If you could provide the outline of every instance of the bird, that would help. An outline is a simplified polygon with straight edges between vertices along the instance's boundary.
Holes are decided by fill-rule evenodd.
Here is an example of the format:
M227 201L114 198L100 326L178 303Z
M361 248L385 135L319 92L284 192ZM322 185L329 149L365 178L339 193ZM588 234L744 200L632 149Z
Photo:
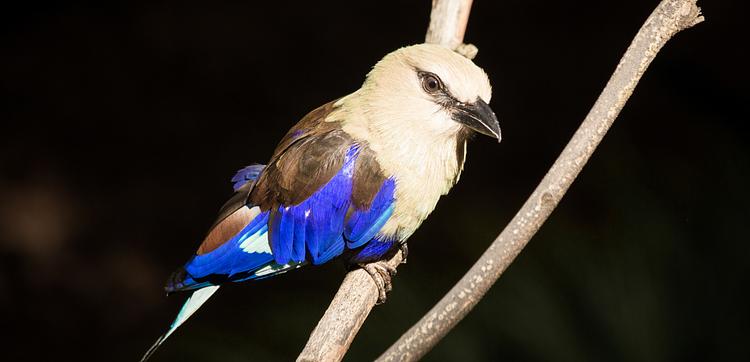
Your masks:
M307 265L320 265L337 258L366 270L378 284L379 304L385 301L395 269L382 260L397 249L407 253L406 241L435 208L440 196L447 194L459 179L466 158L467 142L477 133L501 140L499 121L489 105L492 91L487 73L469 59L447 47L435 44L418 44L400 48L386 55L371 68L360 88L350 94L325 104L307 114L283 136L266 165L254 164L239 170L232 179L234 194L222 207L216 220L192 257L168 278L165 289L168 294L181 291L192 291L168 329L145 354L141 361L149 359L160 345L218 290L222 284L270 278Z

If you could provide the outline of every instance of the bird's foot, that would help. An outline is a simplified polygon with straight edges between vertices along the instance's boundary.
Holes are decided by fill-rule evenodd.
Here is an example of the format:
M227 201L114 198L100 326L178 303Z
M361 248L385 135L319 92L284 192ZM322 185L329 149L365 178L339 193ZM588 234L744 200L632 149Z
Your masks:
M358 265L367 272L372 278L378 289L379 296L376 304L384 304L387 298L387 293L392 290L392 278L397 272L396 268L391 266L385 261L376 261L378 262L364 263Z

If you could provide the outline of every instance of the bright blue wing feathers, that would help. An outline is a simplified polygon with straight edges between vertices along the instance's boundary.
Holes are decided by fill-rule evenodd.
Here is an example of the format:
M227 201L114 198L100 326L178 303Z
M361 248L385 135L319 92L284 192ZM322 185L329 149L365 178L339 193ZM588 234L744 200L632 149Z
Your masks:
M347 223L345 230L345 235L347 239L347 246L352 249L359 247L369 241L374 237L393 213L395 184L394 180L389 178L385 180L375 197L369 209L365 210L358 210L353 212Z
M358 146L352 146L347 150L341 169L324 185L316 192L298 205L286 206L282 205L275 211L271 227L272 231L270 236L271 246L277 263L284 264L290 261L299 262L304 261L308 252L313 264L322 264L343 252L345 244L342 235L344 231L344 221L351 204L352 182L354 174L354 167L359 151Z
M203 286L216 275L235 281L261 278L277 274L306 263L322 264L341 254L347 249L356 249L356 257L367 259L382 255L393 246L393 242L379 240L377 235L394 211L395 182L391 177L385 180L367 209L355 209L351 202L356 159L359 154L359 146L353 145L347 150L341 169L315 193L297 205L281 205L274 209L261 212L240 231L222 245L208 253L194 256L185 267L188 276L183 283ZM240 170L232 179L236 190L247 182L254 181L262 170L262 165L253 165Z
M263 212L257 216L237 234L215 250L205 254L197 255L186 265L186 271L195 279L199 279L214 275L231 275L255 269L273 260L270 250L265 250L259 247L253 249L249 247L255 240L263 240L267 232L268 212Z

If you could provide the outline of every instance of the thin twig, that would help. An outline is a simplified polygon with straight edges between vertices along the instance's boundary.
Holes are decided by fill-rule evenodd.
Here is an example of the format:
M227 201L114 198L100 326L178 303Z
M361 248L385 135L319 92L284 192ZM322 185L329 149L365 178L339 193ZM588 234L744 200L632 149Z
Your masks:
M378 297L378 289L371 276L361 269L357 269L348 273L328 308L309 338L303 350L298 357L296 361L341 361L348 350L354 338L377 301ZM469 58L473 58L477 51L472 45L462 44L471 6L472 0L433 0L430 23L426 37L426 42L446 45L456 50ZM398 251L387 261L391 266L396 267L402 262L402 251Z
M377 361L414 361L419 359L434 347L479 301L519 253L541 226L559 202L592 154L632 93L638 81L663 45L678 32L703 21L695 0L664 0L657 7L638 32L597 101L571 140L530 197L508 225L467 273L425 316L379 357Z
M433 0L429 26L426 34L425 43L440 44L456 49L462 45L467 24L472 4L472 0Z

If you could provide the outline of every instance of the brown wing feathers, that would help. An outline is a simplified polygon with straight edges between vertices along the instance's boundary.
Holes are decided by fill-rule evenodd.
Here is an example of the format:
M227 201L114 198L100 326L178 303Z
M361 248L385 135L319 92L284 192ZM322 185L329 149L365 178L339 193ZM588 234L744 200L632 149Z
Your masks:
M345 153L352 141L342 130L331 130L321 134L310 134L304 139L290 145L283 154L268 165L258 182L258 186L251 196L250 201L265 210L280 205L295 205L305 200L326 183L338 172L342 165Z
M335 171L336 167L330 160L342 159L342 157L333 157L329 154L326 161L323 146L328 147L336 146L332 143L341 143L341 137L326 136L319 147L303 147L308 144L315 144L316 134L325 136L335 129L333 124L326 125L322 121L334 108L333 101L314 110L304 117L286 134L277 147L269 164L256 182L249 182L239 189L221 208L218 218L195 253L199 255L213 251L245 227L259 213L251 211L253 206L258 205L264 210L283 202L303 200L334 175L319 171L322 169ZM319 168L321 162L329 164ZM306 154L305 149L311 149L310 154ZM294 160L303 161L298 163Z
M257 210L246 206L241 207L218 223L212 228L196 252L197 255L205 254L217 248L235 235L252 221L259 213Z
M276 208L280 205L295 205L304 201L329 181L341 168L346 152L355 141L339 127L341 123L324 119L335 109L333 101L310 112L285 135L277 147L270 161L256 182L245 185L224 205L219 218L198 249L197 254L204 254L216 249L246 226L259 213L251 210L256 204L263 211ZM360 150L355 166L352 195L352 209L368 209L386 177L380 168L373 153L364 142L359 142Z
M356 162L353 180L352 201L354 208L360 210L369 208L372 202L386 178L381 169L375 157L375 154L370 149L365 142L360 142L360 148L359 155Z
M305 200L333 177L341 167L346 151L353 141L347 134L340 129L340 123L336 121L323 121L334 110L333 101L311 112L289 131L276 149L269 164L261 175L249 199L250 203L260 206L263 211L276 207L281 204L288 205L295 205Z

